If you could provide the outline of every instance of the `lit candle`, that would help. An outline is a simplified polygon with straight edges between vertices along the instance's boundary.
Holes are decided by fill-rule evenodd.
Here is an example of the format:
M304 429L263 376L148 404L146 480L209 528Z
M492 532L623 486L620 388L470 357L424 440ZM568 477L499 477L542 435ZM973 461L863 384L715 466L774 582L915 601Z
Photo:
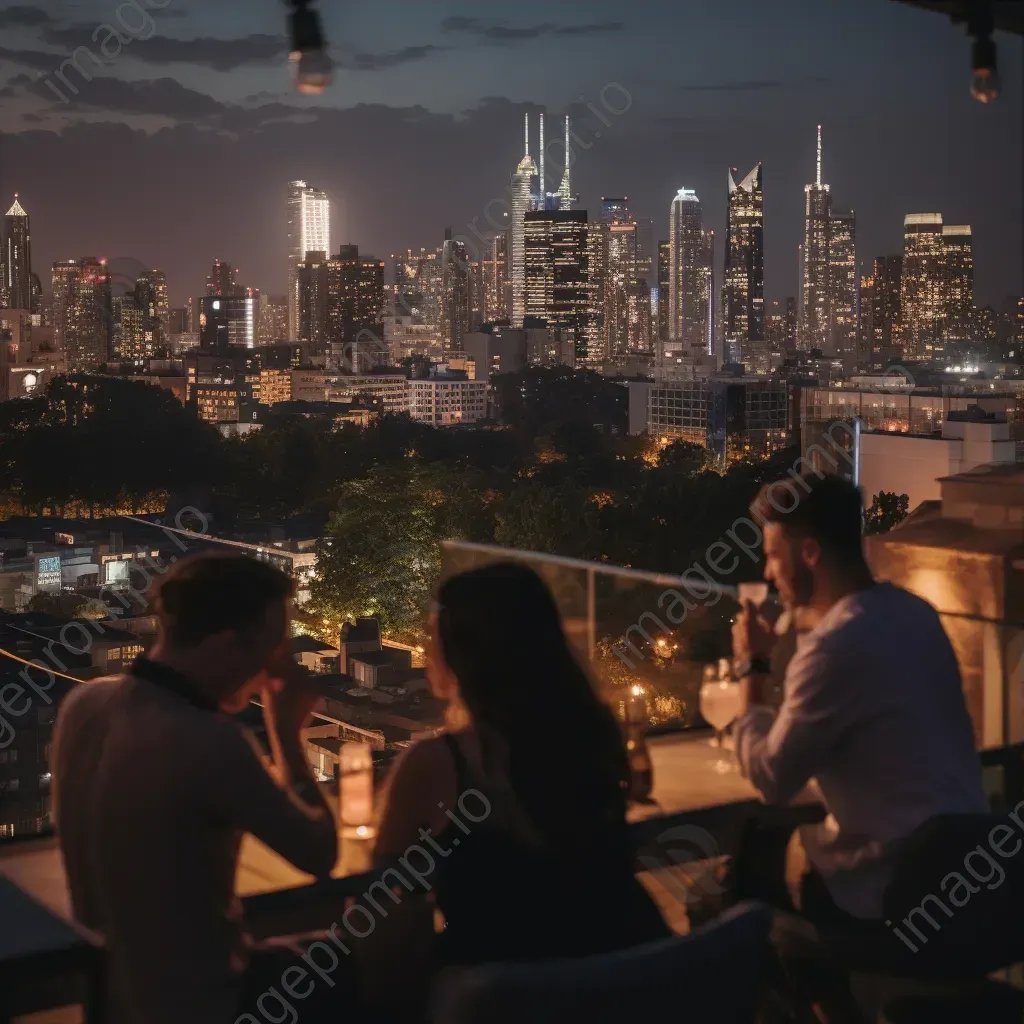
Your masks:
M644 688L639 685L632 685L630 692L630 696L627 702L627 721L631 724L641 724L647 721L647 708L645 692Z
M341 824L347 828L366 829L372 824L373 812L373 767L370 745L359 742L347 742L342 745L339 760L340 776L339 799Z

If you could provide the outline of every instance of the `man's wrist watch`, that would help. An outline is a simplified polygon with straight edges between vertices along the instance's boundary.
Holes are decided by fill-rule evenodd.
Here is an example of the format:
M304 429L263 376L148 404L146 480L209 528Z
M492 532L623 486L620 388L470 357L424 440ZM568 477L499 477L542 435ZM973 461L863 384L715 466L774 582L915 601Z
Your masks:
M770 660L765 656L759 655L751 658L740 660L734 667L734 673L735 677L741 679L753 675L768 675L771 671Z

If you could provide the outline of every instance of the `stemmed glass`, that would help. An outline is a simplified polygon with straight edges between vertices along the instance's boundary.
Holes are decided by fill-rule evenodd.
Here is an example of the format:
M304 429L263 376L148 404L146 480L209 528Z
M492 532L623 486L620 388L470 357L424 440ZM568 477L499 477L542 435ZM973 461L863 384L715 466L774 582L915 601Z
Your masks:
M721 753L724 748L724 731L740 712L740 685L729 680L725 672L720 679L715 665L708 665L705 670L704 682L700 692L700 710L702 715L715 731L715 736L711 743L718 745L719 756L707 763L718 773L726 773L736 770L736 766L731 759L724 758Z

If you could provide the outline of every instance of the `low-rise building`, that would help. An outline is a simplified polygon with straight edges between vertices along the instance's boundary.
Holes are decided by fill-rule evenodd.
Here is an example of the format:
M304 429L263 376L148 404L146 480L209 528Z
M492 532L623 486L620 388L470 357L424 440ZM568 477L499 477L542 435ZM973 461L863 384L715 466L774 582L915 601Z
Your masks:
M406 371L399 369L379 370L369 374L346 374L316 369L300 368L291 371L291 398L296 401L352 403L357 400L367 400L373 403L383 412L401 413L409 410Z
M706 446L723 466L745 458L761 458L785 447L789 442L787 390L785 383L761 377L715 377L657 380L648 391L647 429L652 436L664 440L682 439Z
M450 371L445 373L434 373L426 379L413 379L409 381L409 413L412 419L418 422L439 426L444 426L476 422L487 417L487 392L488 384L486 379L469 380L467 373Z
M942 478L966 472L980 465L1015 463L1015 443L1011 436L1009 424L978 414L953 412L944 422L938 435L919 435L878 431L862 433L860 437L859 478L866 503L870 504L874 496L883 491L908 495L910 510L924 502L940 499Z
M256 423L258 418L257 402L253 394L253 385L246 383L222 383L220 384L197 384L192 387L191 392L197 407L199 417L204 421L215 424L228 423Z

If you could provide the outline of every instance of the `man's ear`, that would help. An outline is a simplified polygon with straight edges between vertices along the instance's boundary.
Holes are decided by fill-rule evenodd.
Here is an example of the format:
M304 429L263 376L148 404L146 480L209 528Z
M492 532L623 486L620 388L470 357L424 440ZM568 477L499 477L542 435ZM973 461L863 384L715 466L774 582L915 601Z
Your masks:
M802 559L808 567L814 569L820 564L822 556L822 549L820 543L815 539L811 537L805 537L801 539L800 550Z

